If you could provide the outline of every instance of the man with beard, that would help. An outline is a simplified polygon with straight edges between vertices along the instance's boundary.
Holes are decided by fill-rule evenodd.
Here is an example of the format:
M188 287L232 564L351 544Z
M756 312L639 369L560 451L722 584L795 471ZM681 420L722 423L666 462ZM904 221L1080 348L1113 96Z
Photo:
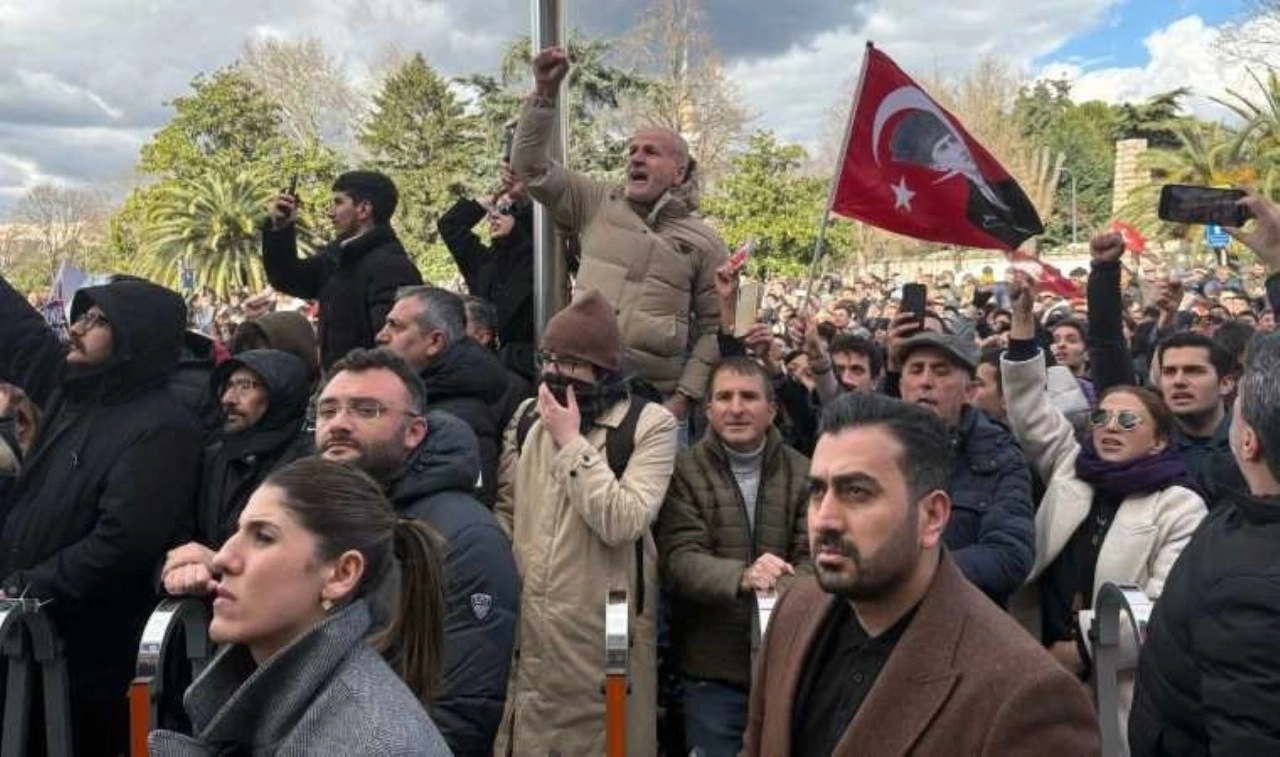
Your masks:
M377 344L403 359L410 368L419 374L426 388L427 411L444 410L468 423L480 443L481 465L478 496L486 506L492 506L495 494L501 431L497 424L497 411L508 389L507 372L494 354L466 335L466 315L464 301L458 294L433 286L402 288L376 339Z
M520 587L510 544L493 515L471 495L480 467L476 438L467 425L445 412L426 412L426 391L419 376L394 354L383 350L354 350L334 365L317 402L316 448L324 458L357 466L384 486L395 509L404 516L422 519L438 532L446 544L445 570L447 587L442 689L430 713L455 755L490 755L502 711L513 646Z
M875 394L849 394L825 410L809 477L808 532L817 579L798 579L777 604L758 661L750 705L745 754L753 756L932 754L991 755L1100 754L1098 727L1086 691L1011 619L964 579L943 547L943 535L952 509L947 490L949 446L945 427L937 416L924 409Z
M368 171L353 171L340 175L334 183L328 216L338 237L315 256L302 259L297 258L296 222L299 198L283 193L274 200L263 228L263 260L267 277L275 289L301 299L318 301L320 310L319 339L322 367L327 368L353 348L371 348L400 287L422 284L422 277L389 224L398 203L397 187L384 174Z
M194 540L169 551L161 575L165 591L174 595L205 595L213 573L212 561L215 552L236 530L240 514L256 487L274 470L312 452L312 442L302 430L311 388L305 363L290 353L273 350L250 350L220 364L211 378L212 395L220 397L224 420L222 438L205 449Z
M137 279L79 290L72 303L69 351L65 350L39 313L0 276L0 380L19 385L45 412L45 422L11 491L0 536L0 594L40 599L64 641L70 688L75 755L115 755L127 749L126 687L133 674L139 635L154 604L154 572L166 550L189 532L201 455L201 432L192 415L175 401L166 388L180 357L187 307L176 293Z
M661 406L631 398L622 370L622 346L613 306L599 293L588 289L548 322L538 355L542 379L536 399L529 401L509 427L504 443L496 513L513 540L523 581L518 649L495 755L601 754L605 747L605 705L600 686L605 677L605 600L613 590L628 594L630 692L627 701L627 754L656 754L657 663L656 659L657 571L656 549L650 532L672 477L677 446L677 423ZM629 455L615 455L617 435L630 428ZM520 431L526 410L536 405L536 415L522 440Z

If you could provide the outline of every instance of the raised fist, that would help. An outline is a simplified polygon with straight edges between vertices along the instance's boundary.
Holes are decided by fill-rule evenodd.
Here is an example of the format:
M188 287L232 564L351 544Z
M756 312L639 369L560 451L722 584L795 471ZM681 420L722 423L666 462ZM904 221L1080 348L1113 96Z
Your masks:
M1094 263L1106 263L1119 261L1125 252L1125 246L1123 236L1118 233L1105 233L1094 236L1090 243L1091 258Z
M569 71L570 66L567 53L562 47L554 46L544 49L535 55L531 65L535 83L535 91L540 96L553 98L558 95L560 85Z

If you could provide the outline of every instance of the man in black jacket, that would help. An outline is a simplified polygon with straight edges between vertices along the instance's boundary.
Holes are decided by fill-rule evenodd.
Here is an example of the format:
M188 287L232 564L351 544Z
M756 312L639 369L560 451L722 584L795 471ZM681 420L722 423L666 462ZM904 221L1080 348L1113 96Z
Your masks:
M357 466L383 484L396 509L409 517L421 518L439 532L446 544L445 569L447 588L442 692L431 708L432 717L455 755L491 755L503 709L519 604L519 581L511 548L494 515L469 495L480 468L476 439L466 424L444 412L425 413L425 392L420 377L390 352L356 350L335 365L317 405L316 448L325 458Z
M302 430L311 389L306 366L297 356L278 350L249 350L217 366L210 381L213 396L220 398L224 421L222 438L205 449L193 541L169 551L161 576L167 593L204 595L213 576L212 561L215 551L235 532L240 513L257 487L272 471L311 452L312 440Z
M377 172L354 171L340 175L333 185L333 198L328 214L338 237L315 256L300 260L297 256L296 222L298 198L285 194L275 198L263 230L263 260L268 279L276 290L304 299L320 301L319 337L322 367L327 368L353 348L374 346L374 338L389 311L399 287L422 284L422 277L389 224L398 203L398 192L389 178Z
M471 293L495 304L497 311L496 332L503 364L528 378L532 378L534 345L532 206L518 189L479 200L461 199L438 220L438 229ZM487 219L492 243L487 247L471 229L483 219Z
M481 470L479 497L486 506L492 507L495 498L499 452L504 428L499 426L497 412L508 390L507 372L495 356L465 334L466 319L464 302L459 295L437 287L423 286L401 290L383 328L377 335L377 344L397 355L422 377L427 393L427 411L444 410L466 422L476 434L480 444Z
M1280 445L1280 335L1269 335L1254 343L1232 412L1230 447L1251 493L1225 492L1172 568L1150 621L1148 637L1140 656L1133 708L1128 722L1131 755L1280 755L1280 686L1280 560Z
M166 388L179 359L187 311L179 295L147 282L131 280L80 290L73 301L69 351L64 349L40 315L0 276L0 379L21 386L46 412L46 422L13 488L0 533L0 590L6 596L27 596L49 602L46 608L65 642L71 689L76 755L117 755L126 748L125 691L133 673L139 634L154 604L153 571L168 548L189 534L201 449L201 433L191 415L173 400Z

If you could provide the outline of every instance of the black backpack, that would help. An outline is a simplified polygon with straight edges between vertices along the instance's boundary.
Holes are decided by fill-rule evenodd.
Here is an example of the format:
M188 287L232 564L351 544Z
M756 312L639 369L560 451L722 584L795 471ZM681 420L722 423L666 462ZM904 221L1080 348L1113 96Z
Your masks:
M634 451L636 430L641 413L649 401L633 394L629 399L629 405L625 416L616 428L607 429L605 449L607 462L616 479L621 478ZM516 450L518 456L522 451L523 445L534 423L538 421L536 402L529 402L520 416L516 428ZM635 541L637 615L642 615L645 599L643 568L643 537Z

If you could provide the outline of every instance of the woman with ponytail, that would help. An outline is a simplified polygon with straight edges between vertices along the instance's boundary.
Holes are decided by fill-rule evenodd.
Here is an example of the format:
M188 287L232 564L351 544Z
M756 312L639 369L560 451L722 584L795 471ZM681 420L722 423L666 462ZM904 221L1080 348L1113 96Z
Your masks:
M215 577L208 586L214 601L210 635L222 648L183 697L194 736L156 730L149 736L152 755L307 754L444 756L451 753L425 710L439 676L444 618L442 547L432 530L422 522L398 519L376 482L348 465L308 457L273 473L253 495L239 519L238 529L214 558ZM372 598L395 573L399 563L399 594L389 622L373 636Z

